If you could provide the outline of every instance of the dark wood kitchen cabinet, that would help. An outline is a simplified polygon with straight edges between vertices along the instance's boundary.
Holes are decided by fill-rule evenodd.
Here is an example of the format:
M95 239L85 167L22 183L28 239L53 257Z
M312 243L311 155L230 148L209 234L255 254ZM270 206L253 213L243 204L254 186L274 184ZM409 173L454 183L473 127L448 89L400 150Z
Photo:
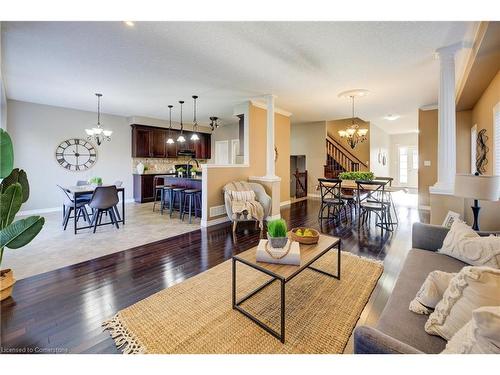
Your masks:
M176 158L179 151L189 150L194 152L197 159L211 159L211 135L206 133L198 133L200 139L192 142L191 137L194 132L188 131L183 132L186 139L185 144L181 145L176 142L181 130L173 129L170 132L171 136L176 143L170 144L165 143L169 137L169 129L135 124L134 124L132 126L132 157L157 158Z

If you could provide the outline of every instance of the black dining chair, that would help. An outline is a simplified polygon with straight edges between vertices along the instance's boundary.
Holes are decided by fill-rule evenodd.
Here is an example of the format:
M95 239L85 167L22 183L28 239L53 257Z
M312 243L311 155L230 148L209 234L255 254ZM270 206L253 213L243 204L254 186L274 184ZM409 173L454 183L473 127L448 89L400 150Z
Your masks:
M107 213L109 216L112 224L114 224L119 230L118 217L117 219L115 208L119 201L117 189L115 185L105 186L96 187L93 194L92 198L89 204L93 211L92 223L93 227L93 232L96 232L97 225L101 222L103 213Z
M75 203L73 199L70 195L68 190L57 184L62 193L63 199L63 223L62 221L63 230L66 230L68 223L70 218L72 218L71 214L75 208ZM72 214L77 216L76 217L77 222L81 216L89 224L91 220L85 206L91 201L88 197L78 197L76 200L76 211Z
M357 194L359 215L358 220L358 231L362 224L370 224L372 211L376 216L376 221L375 225L381 228L381 234L383 235L383 230L393 231L389 221L388 214L390 207L385 200L385 188L389 181L367 180L356 180L357 188Z
M386 198L385 197L386 204L388 204L392 210L393 214L394 212L394 218L393 218L391 213L391 209L389 209L388 214L388 220L390 225L393 226L398 225L399 220L398 217L397 212L392 196L392 192L390 191L385 190ZM379 177L375 177L375 180L382 181L387 181L388 183L388 187L392 187L392 183L394 179L395 178L389 177L383 177L377 176Z
M321 178L318 179L320 191L321 199L320 209L318 215L318 220L322 220L336 218L340 219L342 210L345 209L345 202L342 198L341 193L341 189L342 180L340 179ZM325 217L324 213L325 209L327 209L327 213ZM346 215L347 217L347 210Z
M76 186L85 186L89 185L88 181L82 180L78 180L77 179ZM90 200L92 197L92 193L88 193L90 194L82 194L78 197L81 197Z

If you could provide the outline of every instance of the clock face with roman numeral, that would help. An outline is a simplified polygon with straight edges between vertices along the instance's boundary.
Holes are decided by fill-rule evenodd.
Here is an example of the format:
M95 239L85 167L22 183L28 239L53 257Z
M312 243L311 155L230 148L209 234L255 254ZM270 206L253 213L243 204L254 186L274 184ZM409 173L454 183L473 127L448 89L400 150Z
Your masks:
M64 141L58 145L55 155L58 163L60 165L68 171L84 171L90 168L95 164L97 157L97 152L94 146L86 140L75 138Z

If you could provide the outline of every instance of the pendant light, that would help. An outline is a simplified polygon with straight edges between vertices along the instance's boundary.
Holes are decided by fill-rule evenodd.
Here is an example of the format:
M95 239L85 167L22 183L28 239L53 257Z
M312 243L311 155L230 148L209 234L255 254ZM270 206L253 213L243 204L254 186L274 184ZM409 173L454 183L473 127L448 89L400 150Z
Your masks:
M168 138L166 142L168 144L173 144L174 142L174 141L171 135L172 122L171 121L171 116L173 105L168 105L169 111L169 125L168 134Z
M186 140L183 134L183 117L182 119L183 114L182 107L184 103L184 101L179 101L180 105L180 134L178 138L177 137L177 142L182 143L184 143Z
M214 131L217 127L218 129L219 125L218 122L217 122L219 118L215 116L213 116L209 118L211 121L210 126L212 131Z
M194 101L194 110L193 129L193 133L190 139L193 141L197 141L199 140L199 136L197 133L198 126L196 116L196 101L198 97L199 96L193 95L192 97Z
M95 93L98 101L97 110L97 122L96 127L89 129L85 129L87 136L87 140L92 141L96 141L97 145L101 145L103 141L110 141L112 132L111 130L104 130L100 123L100 100L103 95L100 93Z

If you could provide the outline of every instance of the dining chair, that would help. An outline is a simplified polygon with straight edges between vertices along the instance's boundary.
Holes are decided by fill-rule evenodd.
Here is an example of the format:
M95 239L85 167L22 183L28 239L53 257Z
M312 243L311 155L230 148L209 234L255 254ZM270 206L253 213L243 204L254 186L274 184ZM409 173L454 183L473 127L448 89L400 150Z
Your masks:
M357 188L357 194L359 214L358 223L358 231L360 228L361 224L370 224L372 211L376 216L376 221L375 226L380 227L382 236L384 230L392 231L388 218L388 213L390 207L385 200L385 188L389 181L369 180L356 180Z
M95 234L98 223L100 224L102 217L102 213L108 213L112 224L114 224L119 230L118 217L117 219L115 208L119 201L117 188L114 184L109 186L100 186L95 189L91 200L89 204L93 211L92 223L93 227L93 231Z
M327 219L336 218L340 219L342 209L346 210L345 209L346 205L344 201L341 196L341 188L342 181L341 179L319 178L318 180L319 184L321 199L320 209L318 215L318 220L323 220ZM324 216L325 209L327 209L327 214L328 215ZM347 211L345 211L346 215L347 217ZM330 212L331 209L334 212Z
M392 197L392 193L393 192L385 190L386 196L386 200L387 204L391 207L393 212L394 212L394 220L392 217L391 211L390 209L388 213L389 217L389 222L391 226L398 225L399 221L396 208ZM375 177L375 180L383 181L387 181L389 187L392 187L392 183L394 179L395 178L389 177Z
M61 191L63 196L63 223L62 221L63 230L66 230L69 219L72 218L71 214L75 208L75 203L73 198L69 195L69 191L61 186L57 185ZM90 224L91 220L87 211L85 206L90 202L90 199L83 197L78 197L76 200L76 211L72 214L77 216L76 217L77 222L82 215L83 219Z

